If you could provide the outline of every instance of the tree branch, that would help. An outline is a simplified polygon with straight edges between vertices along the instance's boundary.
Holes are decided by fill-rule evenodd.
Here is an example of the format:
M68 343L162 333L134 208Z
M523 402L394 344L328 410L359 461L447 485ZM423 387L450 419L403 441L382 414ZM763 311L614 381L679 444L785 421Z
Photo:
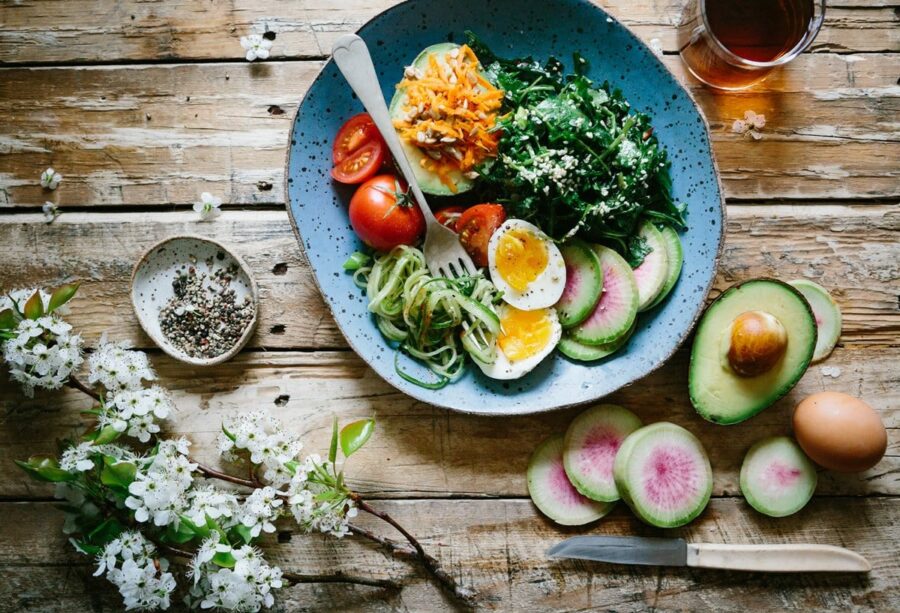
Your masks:
M282 578L291 585L307 583L335 583L352 584L376 587L393 590L399 590L402 586L397 582L387 579L380 579L349 575L344 575L339 572L334 575L307 575L290 572L282 572Z
M391 525L402 534L415 550L416 555L426 570L449 594L468 607L474 607L476 603L476 593L470 589L460 585L454 578L441 567L438 560L425 552L419 541L388 514L372 507L357 494L352 492L351 497L360 509L381 519ZM390 547L395 550L399 547L396 543L376 537L374 540L380 544ZM374 533L364 534L355 530L359 534L368 538L375 537Z
M197 464L197 470L205 477L218 479L253 489L262 487L262 484L257 480L245 479L231 475L227 473L219 471L198 462L193 462Z
M80 381L74 376L70 376L66 384L70 387L81 391L91 397L95 400L100 401L101 398L99 394L89 387L84 384Z

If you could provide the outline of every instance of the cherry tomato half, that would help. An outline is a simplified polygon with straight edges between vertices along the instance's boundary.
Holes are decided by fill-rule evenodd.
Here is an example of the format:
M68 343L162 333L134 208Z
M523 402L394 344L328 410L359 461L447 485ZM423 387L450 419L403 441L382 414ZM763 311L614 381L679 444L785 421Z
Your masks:
M363 242L378 251L386 252L401 244L412 245L419 241L425 230L424 218L418 206L411 200L412 195L407 193L406 183L392 175L384 174L373 177L360 186L352 197L349 208L349 215L351 226Z
M448 206L435 212L435 217L438 222L456 232L456 225L458 220L465 209L465 207L459 206Z
M366 113L360 113L347 120L338 131L333 144L333 164L338 165L364 144L372 140L382 140L380 134L370 116Z
M357 149L341 162L334 167L331 172L332 176L336 181L347 184L359 184L371 178L381 167L384 160L385 146L381 140L370 140Z
M488 244L492 235L506 219L506 213L501 204L479 204L465 210L456 223L456 229L459 235L460 242L472 259L476 266L484 268L488 265Z

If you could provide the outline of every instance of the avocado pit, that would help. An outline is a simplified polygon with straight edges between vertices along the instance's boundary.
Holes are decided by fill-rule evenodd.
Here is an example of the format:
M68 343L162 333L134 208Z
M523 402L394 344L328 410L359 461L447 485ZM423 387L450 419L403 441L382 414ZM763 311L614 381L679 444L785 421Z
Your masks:
M756 310L742 313L735 318L730 327L730 336L727 356L730 367L737 374L743 377L752 377L760 375L772 369L785 353L788 341L787 332L777 317L765 311Z

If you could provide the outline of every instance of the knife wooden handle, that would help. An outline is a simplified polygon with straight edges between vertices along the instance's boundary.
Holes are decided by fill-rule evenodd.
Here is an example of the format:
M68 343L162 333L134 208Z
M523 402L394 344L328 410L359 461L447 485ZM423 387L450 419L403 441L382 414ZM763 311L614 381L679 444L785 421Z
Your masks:
M865 558L857 553L843 548L826 545L802 544L767 545L689 544L687 550L687 565L691 567L770 572L870 572L871 566Z

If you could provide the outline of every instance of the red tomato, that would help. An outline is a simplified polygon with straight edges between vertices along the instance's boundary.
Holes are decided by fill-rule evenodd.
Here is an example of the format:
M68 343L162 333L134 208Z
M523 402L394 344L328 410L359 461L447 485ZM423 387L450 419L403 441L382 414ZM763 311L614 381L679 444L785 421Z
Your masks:
M337 166L369 140L381 140L381 136L372 120L367 113L361 113L352 117L343 124L337 133L333 145L333 162Z
M459 206L449 206L435 212L435 217L438 222L456 232L456 223L465 209L465 207Z
M349 215L351 225L362 241L377 251L386 252L401 244L412 245L419 241L425 231L425 221L420 209L412 200L412 196L407 194L406 183L392 175L386 174L374 177L359 187L350 202Z
M465 210L456 223L456 229L459 235L461 243L477 267L484 267L488 266L488 243L492 235L506 219L505 209L500 204L479 204Z
M347 184L359 184L371 178L381 168L384 158L386 146L379 140L370 140L354 151L333 168L331 172L332 176L336 181Z

